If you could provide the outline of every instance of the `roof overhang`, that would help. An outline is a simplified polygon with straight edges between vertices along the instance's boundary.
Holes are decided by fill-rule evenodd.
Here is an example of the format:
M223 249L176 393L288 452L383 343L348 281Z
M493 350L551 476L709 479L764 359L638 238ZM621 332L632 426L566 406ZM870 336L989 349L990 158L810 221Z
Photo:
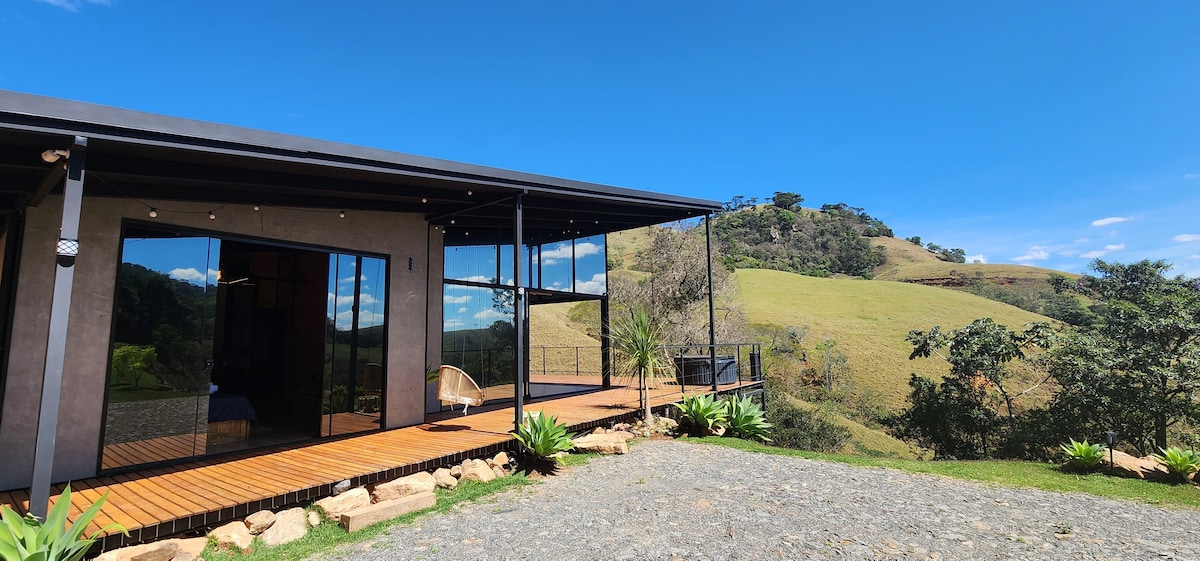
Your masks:
M668 195L443 160L263 131L0 90L0 195L10 198L7 208L22 208L53 168L40 157L46 149L69 149L77 135L88 138L86 195L95 196L237 204L421 213L434 225L445 227L448 245L512 234L515 195L523 194L525 241L539 243L606 233L704 215L721 207L714 201Z

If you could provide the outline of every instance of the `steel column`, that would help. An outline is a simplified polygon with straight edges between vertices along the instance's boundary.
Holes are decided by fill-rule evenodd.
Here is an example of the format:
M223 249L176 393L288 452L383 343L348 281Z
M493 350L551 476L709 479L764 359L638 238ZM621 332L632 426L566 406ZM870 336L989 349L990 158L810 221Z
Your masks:
M29 512L44 520L47 513L52 476L69 317L74 268L79 249L78 234L86 158L87 138L76 137L70 152L66 177L60 235L57 245L57 255L41 397L30 497Z
M611 388L611 351L609 298L606 294L600 301L601 357L602 379L602 387L606 389Z
M711 228L711 212L705 215L706 255L708 290L709 328L709 346L710 364L712 376L712 388L715 394L718 390L718 376L716 359L715 320L715 307L713 289L713 274Z
M514 208L514 240L513 244L514 258L514 278L515 292L514 296L515 328L515 362L516 370L514 384L514 429L518 428L522 423L524 415L523 411L527 366L527 347L528 343L525 323L526 311L525 282L523 276L523 194L518 194L515 199Z

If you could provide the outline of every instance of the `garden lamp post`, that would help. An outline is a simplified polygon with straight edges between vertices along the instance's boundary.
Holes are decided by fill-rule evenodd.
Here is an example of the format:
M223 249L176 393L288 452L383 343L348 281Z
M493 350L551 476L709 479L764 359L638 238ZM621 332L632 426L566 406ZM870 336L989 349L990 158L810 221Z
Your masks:
M1103 434L1105 443L1109 450L1110 456L1110 463L1109 472L1111 473L1114 467L1113 456L1113 446L1117 440L1117 433L1113 431L1105 431Z

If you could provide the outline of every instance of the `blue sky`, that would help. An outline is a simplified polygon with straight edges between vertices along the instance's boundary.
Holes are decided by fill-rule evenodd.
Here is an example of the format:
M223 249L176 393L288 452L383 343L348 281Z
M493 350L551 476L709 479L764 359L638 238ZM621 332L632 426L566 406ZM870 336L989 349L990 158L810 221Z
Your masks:
M1200 3L1168 1L1137 5L1115 2L614 2L610 3L166 2L147 0L5 0L0 13L0 88L304 135L424 155L629 187L726 200L737 194L766 198L775 190L800 192L811 206L844 201L886 221L900 237L916 236L994 263L1021 263L1081 272L1091 257L1122 261L1162 257L1192 277L1200 271Z

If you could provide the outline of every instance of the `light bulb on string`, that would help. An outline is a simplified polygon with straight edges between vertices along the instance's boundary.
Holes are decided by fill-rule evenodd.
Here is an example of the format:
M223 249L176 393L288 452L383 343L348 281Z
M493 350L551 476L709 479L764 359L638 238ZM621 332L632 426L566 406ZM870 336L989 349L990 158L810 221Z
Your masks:
M338 212L338 216L340 219L344 219L346 216L346 212L344 211L340 211Z
M208 219L211 220L215 220L216 218L215 212L211 211L208 214Z
M256 204L252 206L252 210L257 212L258 211L260 210L260 206Z
M147 215L151 218L156 218L158 217L158 213L156 208L151 207Z
M422 203L427 203L428 201L429 200L425 197L422 197L421 200Z

